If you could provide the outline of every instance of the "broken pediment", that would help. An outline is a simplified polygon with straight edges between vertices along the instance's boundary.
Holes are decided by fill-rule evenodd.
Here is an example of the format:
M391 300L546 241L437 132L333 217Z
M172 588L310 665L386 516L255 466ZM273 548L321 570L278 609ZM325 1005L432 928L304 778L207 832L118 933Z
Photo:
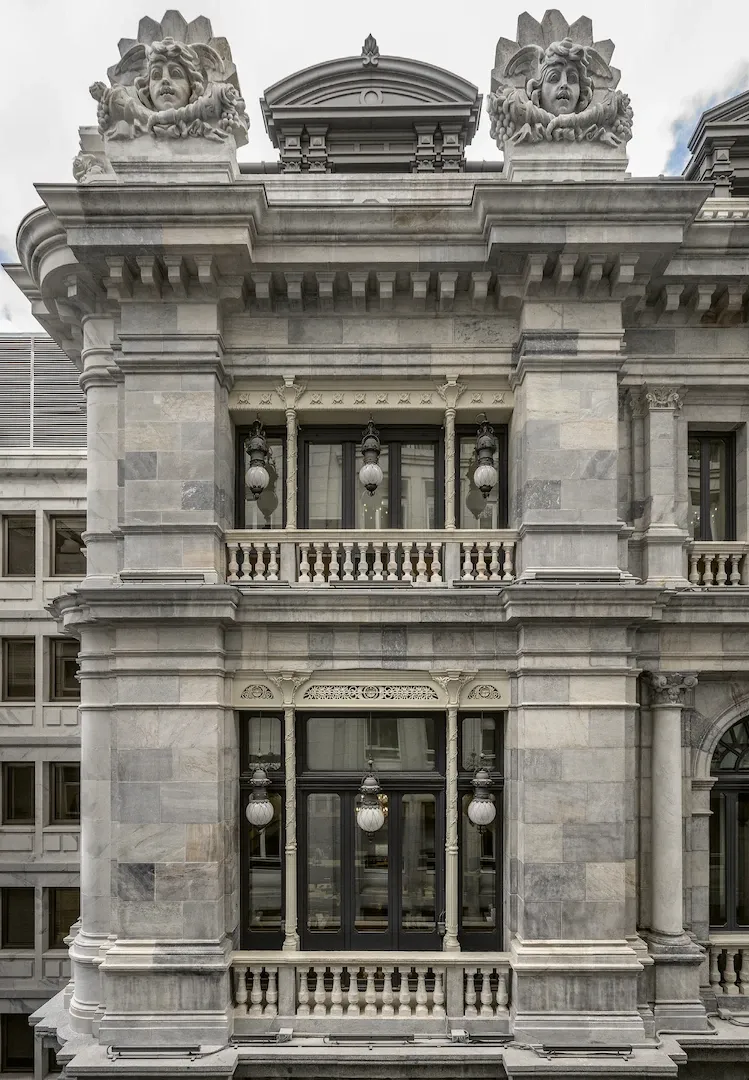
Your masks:
M283 172L461 170L465 163L465 147L471 142L479 122L482 98L475 86L454 74L421 61L380 55L376 41L370 36L364 43L361 55L325 62L295 73L270 87L260 101L266 128L274 146L279 149Z

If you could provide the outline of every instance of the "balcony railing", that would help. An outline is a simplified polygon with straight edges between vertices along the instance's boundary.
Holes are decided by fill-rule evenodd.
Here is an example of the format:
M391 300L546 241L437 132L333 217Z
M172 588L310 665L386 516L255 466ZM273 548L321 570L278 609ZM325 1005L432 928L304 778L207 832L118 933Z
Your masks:
M446 1019L461 1021L461 1025L492 1021L492 1031L508 1032L509 957L505 954L425 953L340 953L325 957L318 953L258 952L237 952L232 958L235 1031L270 1030L282 1025L305 1031L355 1030L359 1021L413 1021L422 1026L435 1021L443 1027Z
M476 532L453 530L430 531L398 530L367 532L356 530L324 531L289 530L257 531L235 530L226 533L227 563L227 581L232 584L261 585L283 583L313 586L348 584L408 584L416 586L440 586L448 582L508 584L515 580L515 553L517 533L511 530Z
M688 578L691 584L696 585L721 587L741 585L749 587L749 543L745 541L739 542L711 541L693 541L689 547L688 557L689 561Z
M718 934L712 934L709 949L709 980L711 988L718 996L726 996L749 995L749 934L733 933Z

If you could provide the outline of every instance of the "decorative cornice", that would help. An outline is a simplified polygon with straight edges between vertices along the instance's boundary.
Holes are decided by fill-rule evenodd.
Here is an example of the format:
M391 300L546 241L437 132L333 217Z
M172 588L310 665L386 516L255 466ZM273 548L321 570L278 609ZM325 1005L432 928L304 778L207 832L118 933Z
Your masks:
M698 679L696 675L687 673L675 672L659 672L649 671L644 673L649 683L654 705L664 704L685 705L687 693L696 687Z

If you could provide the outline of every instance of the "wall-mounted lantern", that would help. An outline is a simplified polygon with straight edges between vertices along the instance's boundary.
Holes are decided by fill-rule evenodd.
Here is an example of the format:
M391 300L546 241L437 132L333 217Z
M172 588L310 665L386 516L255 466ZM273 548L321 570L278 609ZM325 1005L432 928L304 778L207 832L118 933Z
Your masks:
M268 485L270 478L266 465L268 454L268 447L264 429L262 422L258 418L251 426L250 433L244 444L249 457L249 466L245 475L247 488L253 500L257 500Z
M260 832L272 822L274 815L274 810L267 791L270 782L264 763L256 763L251 778L252 792L246 808L246 816L249 823Z
M368 771L363 778L359 791L360 792L356 808L356 818L358 826L366 833L371 835L378 831L385 823L385 812L380 800L381 788L374 770L373 762L370 758L368 765Z
M363 464L359 472L359 479L369 495L372 496L383 479L383 473L378 463L381 450L379 434L371 416L369 421L363 433L361 448Z
M487 499L492 489L498 483L498 474L494 462L494 456L497 450L497 442L493 428L486 418L486 414L483 414L483 419L478 426L475 450L478 464L473 476L474 482L481 492L484 498Z
M496 816L496 807L491 795L492 780L488 770L481 764L476 770L471 782L474 789L474 793L467 809L468 818L477 828L479 832L483 832L494 820Z

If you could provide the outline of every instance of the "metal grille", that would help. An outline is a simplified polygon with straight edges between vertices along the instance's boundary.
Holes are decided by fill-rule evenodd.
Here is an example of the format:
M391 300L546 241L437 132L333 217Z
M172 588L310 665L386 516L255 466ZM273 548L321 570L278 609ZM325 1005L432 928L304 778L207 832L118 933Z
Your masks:
M78 373L70 360L50 338L39 335L0 335L0 448L46 448L83 448L86 444L85 398L78 385Z

